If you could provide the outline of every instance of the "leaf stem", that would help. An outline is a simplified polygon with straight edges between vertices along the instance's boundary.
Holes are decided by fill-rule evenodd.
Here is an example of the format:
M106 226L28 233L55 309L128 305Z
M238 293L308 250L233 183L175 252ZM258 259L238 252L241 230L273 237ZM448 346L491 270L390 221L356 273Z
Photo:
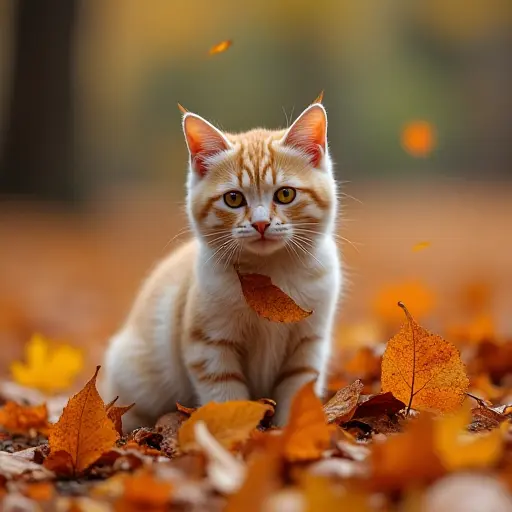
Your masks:
M411 333L413 345L413 358L412 379L410 389L411 387L411 392L409 401L406 412L407 417L410 413L411 408L413 399L415 395L414 390L415 381L416 359L416 342L414 334L413 319L405 304L399 301L397 305L403 310L409 323L411 329Z

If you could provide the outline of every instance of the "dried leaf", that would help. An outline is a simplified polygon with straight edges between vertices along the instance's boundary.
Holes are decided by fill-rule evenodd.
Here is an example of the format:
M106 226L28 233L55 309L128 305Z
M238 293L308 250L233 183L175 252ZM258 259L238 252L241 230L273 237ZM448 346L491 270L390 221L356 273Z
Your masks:
M310 382L301 388L294 398L291 406L289 422L284 431L283 438L284 457L290 461L313 460L319 458L325 450L329 448L331 436L331 430L327 423L326 417L320 400L315 394L313 389L314 383Z
M209 53L211 55L212 55L224 52L231 47L233 43L232 40L225 40L221 42L210 48Z
M199 448L195 438L194 426L199 420L204 422L208 430L221 445L228 450L232 449L238 444L246 441L271 407L257 402L249 401L230 401L222 403L210 402L194 412L188 420L184 422L178 433L180 447L183 452L195 451Z
M356 380L355 382L344 388L339 390L324 406L323 409L328 423L333 423L340 424L350 420L354 414L358 403L359 397L363 389L363 385L360 380Z
M122 416L126 413L131 409L132 409L135 404L135 402L128 406L116 406L114 405L118 398L117 396L113 401L105 406L108 418L112 421L118 434L122 437L123 435L122 420Z
M124 478L124 491L122 496L115 504L115 511L124 512L148 510L154 512L167 511L172 494L173 487L171 483L156 479L152 472L146 469L142 469L130 476Z
M395 397L408 404L408 408L437 410L443 412L448 412L456 410L462 402L469 383L459 352L455 346L442 338L427 331L416 322L402 303L398 305L404 310L407 319L399 333L390 339L383 357L382 366L382 391L391 391Z
M48 413L46 404L35 406L26 406L20 405L14 402L7 402L0 410L0 426L13 433L27 433L32 429L46 435L49 429L48 418Z
M412 249L414 253L415 252L419 252L431 246L431 242L427 241L423 241L415 244Z
M370 397L366 400L359 403L353 415L353 419L372 417L376 417L384 415L391 416L395 415L406 407L405 403L398 399L390 392L385 392Z
M299 306L286 294L279 288L273 285L270 277L259 274L240 274L237 269L237 273L241 283L244 296L249 306L260 316L274 322L287 323L291 323L298 322L311 315L313 311L304 310Z
M111 449L118 437L114 425L108 416L103 402L96 388L96 380L100 367L98 366L94 375L81 391L71 398L65 408L58 422L51 428L49 436L50 455L45 461L45 466L60 474L80 474L99 458L103 452Z
M24 494L29 498L38 502L43 501L48 501L52 499L55 493L55 489L53 485L49 482L36 482L28 485L24 491Z
M11 370L14 380L19 384L35 388L47 393L51 393L69 388L83 366L83 352L77 348L67 345L51 346L48 340L39 335L34 335L25 348L26 363L16 362L11 363Z
M0 465L1 471L0 476L4 476L8 478L16 477L25 474L29 474L33 480L38 480L51 479L55 477L55 473L39 464L38 464L23 457L19 457L15 454L7 453L0 450Z

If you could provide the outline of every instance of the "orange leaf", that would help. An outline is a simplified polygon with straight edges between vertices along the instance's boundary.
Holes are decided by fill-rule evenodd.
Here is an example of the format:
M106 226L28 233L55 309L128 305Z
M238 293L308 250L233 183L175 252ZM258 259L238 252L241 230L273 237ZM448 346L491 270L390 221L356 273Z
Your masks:
M246 441L268 411L273 411L272 407L254 401L230 401L222 403L211 402L194 411L189 419L182 424L178 433L178 438L181 450L187 452L200 449L195 441L194 426L198 421L203 421L214 438L226 449L232 449L238 444Z
M36 501L47 501L53 498L55 491L54 486L49 482L33 482L35 483L30 483L24 491L24 494L29 498Z
M350 420L354 414L358 403L359 397L364 386L360 380L356 380L355 382L340 390L324 405L323 410L327 418L327 422L339 424L344 423Z
M119 436L123 437L122 417L125 413L129 411L136 403L126 406L114 406L113 403L106 406L106 410L108 418L112 421Z
M231 47L232 43L233 44L231 40L225 40L221 42L210 48L209 53L211 55L212 55L224 52Z
M49 435L50 454L45 461L45 466L59 473L68 473L71 468L73 474L80 474L99 458L102 453L112 448L118 436L113 423L108 416L103 402L96 388L96 380L100 367L98 366L94 375L81 391L72 397L68 402L58 422L52 426ZM62 471L58 470L62 465Z
M404 305L399 303L400 307L404 310L407 319L398 334L389 340L382 362L382 391L391 391L395 397L408 404L408 408L437 410L443 412L455 411L461 404L469 385L469 381L463 364L460 358L460 354L456 347L439 336L431 333L419 325L412 317Z
M316 459L330 446L331 430L326 421L326 417L320 400L315 394L313 389L314 383L310 382L301 388L294 398L291 406L289 422L284 431L283 438L283 442L284 456L290 461L296 461Z
M414 157L426 157L432 152L436 145L436 136L434 126L429 122L422 120L415 120L417 121L412 121L405 125L401 134L401 143L404 150Z
M49 428L48 419L48 413L46 404L35 406L26 406L20 405L14 402L7 402L0 410L0 426L13 433L26 433L30 430L33 429L43 434L47 433Z
M240 274L237 269L237 273L241 283L244 296L249 306L260 316L274 322L289 323L298 322L311 315L313 311L304 310L299 306L286 294L279 288L273 285L270 277L259 274Z

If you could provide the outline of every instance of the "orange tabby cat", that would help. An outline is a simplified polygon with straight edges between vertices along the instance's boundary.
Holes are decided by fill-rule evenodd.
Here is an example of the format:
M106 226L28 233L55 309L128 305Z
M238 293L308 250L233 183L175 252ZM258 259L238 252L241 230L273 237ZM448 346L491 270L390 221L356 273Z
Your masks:
M124 423L127 429L152 424L161 414L175 409L175 403L193 406L215 401L273 398L277 403L275 422L280 425L286 423L292 397L303 384L316 378L316 393L323 389L331 344L331 331L342 278L338 253L334 235L337 206L336 186L327 145L327 121L325 109L319 102L306 109L289 129L276 131L257 129L238 134L223 133L197 115L187 112L183 117L183 128L190 155L187 201L188 216L195 237L163 260L145 283L124 326L112 340L105 357L104 398L120 397L120 403L137 402ZM315 310L309 318L293 324L274 323L258 316L244 300L234 264L244 272L254 272L270 276L273 282L305 308Z

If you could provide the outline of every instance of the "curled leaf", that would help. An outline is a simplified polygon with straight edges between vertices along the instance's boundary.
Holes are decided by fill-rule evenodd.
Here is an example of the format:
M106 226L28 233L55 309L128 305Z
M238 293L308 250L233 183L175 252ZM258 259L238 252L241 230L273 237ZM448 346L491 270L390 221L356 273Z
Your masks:
M391 391L396 398L408 404L408 408L436 410L442 412L449 412L459 409L469 385L469 381L458 351L456 347L439 336L431 333L419 325L412 317L403 304L399 303L406 315L406 321L397 335L389 340L382 362L382 391Z
M363 383L359 380L357 380L345 388L339 390L324 406L323 409L328 423L333 423L340 424L349 421L353 416L357 406L360 394L363 389Z
M252 273L248 274L241 274L237 269L237 273L240 280L244 296L249 306L260 316L274 322L287 323L293 323L298 322L311 315L312 311L306 310L297 305L293 299L291 298L279 288L273 284L270 277L259 274Z

